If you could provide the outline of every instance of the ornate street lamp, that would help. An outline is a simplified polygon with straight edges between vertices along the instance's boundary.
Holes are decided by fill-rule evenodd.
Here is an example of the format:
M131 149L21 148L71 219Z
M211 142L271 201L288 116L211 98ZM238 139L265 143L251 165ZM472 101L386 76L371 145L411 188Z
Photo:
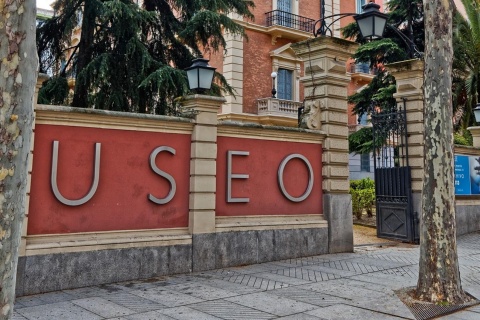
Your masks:
M367 4L362 7L363 13L359 14L355 13L343 13L325 16L325 5L323 0L322 2L322 18L315 23L315 25L320 24L319 28L316 31L314 27L314 36L326 36L328 30L332 36L332 31L331 26L336 22L344 17L353 16L359 27L363 38L369 38L371 39L382 38L388 16L380 11L380 6L372 2ZM330 19L331 17L333 21L329 24L326 23L326 19Z
M476 108L474 108L474 112L475 120L477 123L480 123L480 103L477 103Z
M363 38L377 39L382 37L386 26L387 16L386 14L380 12L380 5L370 2L362 7L364 13L353 16L357 23Z
M212 84L215 68L208 65L209 60L201 58L198 58L192 61L192 66L186 69L188 81L190 90L194 91L198 93L202 93L210 89Z
M272 98L276 98L276 94L277 92L275 88L275 80L277 76L277 73L276 72L272 72L271 74L273 86L271 93L272 91Z

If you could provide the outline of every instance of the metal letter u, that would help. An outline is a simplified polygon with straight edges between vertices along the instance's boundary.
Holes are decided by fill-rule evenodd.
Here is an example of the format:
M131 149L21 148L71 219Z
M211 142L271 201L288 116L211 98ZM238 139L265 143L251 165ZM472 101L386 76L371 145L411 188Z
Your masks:
M58 188L57 181L58 154L59 145L59 141L54 141L53 144L52 163L51 180L51 184L54 194L58 201L66 205L71 206L78 206L83 204L90 200L96 192L99 182L100 163L101 143L95 143L95 157L94 176L93 183L88 193L83 197L81 199L75 200L66 199L60 192Z

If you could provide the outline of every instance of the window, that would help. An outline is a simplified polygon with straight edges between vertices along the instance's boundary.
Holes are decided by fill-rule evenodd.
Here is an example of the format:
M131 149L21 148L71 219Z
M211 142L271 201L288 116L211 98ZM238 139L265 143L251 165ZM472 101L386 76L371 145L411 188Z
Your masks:
M361 154L361 171L364 172L370 172L370 154L368 153L366 154Z
M362 7L364 5L367 3L367 0L356 0L357 2L357 13L361 13L363 12Z
M365 113L361 115L358 119L358 123L359 125L363 125L366 126L367 124L367 114Z
M285 69L279 68L277 74L277 95L278 99L291 100L293 100L292 94L293 92L293 72L294 71Z
M285 26L287 27L291 27L292 23L292 17L291 13L292 11L291 0L278 0L277 4L277 8L280 12L278 13L279 25Z
M290 13L292 13L292 9L291 0L278 0L277 3L277 8L278 10Z

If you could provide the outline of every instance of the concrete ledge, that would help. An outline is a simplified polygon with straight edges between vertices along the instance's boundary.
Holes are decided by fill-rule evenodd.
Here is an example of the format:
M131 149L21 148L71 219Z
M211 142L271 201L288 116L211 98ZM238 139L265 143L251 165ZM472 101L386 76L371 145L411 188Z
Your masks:
M261 230L230 232L223 232L212 234L201 234L193 235L193 261L195 261L192 271L199 271L250 264L293 258L324 254L328 253L328 227L316 228L272 230Z
M457 232L457 236L463 235L469 233L480 231L480 212L477 205L460 205L456 204L456 216Z
M16 292L17 296L30 295L45 292L76 288L109 283L150 278L166 275L191 272L192 260L192 250L190 245L177 245L173 246L131 248L82 252L39 255L20 257L17 275L17 285Z

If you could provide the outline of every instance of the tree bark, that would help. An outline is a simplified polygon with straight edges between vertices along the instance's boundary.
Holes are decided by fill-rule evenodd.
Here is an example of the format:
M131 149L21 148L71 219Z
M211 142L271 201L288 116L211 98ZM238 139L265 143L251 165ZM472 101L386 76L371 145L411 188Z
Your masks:
M425 96L424 119L425 130L424 137L425 144L424 149L425 154L422 205L422 219L420 239L420 263L419 276L416 293L418 299L438 304L443 303L456 304L469 300L462 289L458 263L456 236L454 181L454 160L453 139L452 82L451 78L453 54L452 43L452 21L453 7L450 0L424 0L425 42L424 98Z
M0 0L0 7L2 11L0 15L0 79L0 249L0 276L2 280L0 284L0 319L10 319L13 313L13 306L15 295L15 287L18 258L18 251L21 238L22 225L26 210L26 195L28 168L32 132L33 112L33 99L37 75L38 61L35 42L36 16L36 0L12 0L6 1Z
M93 51L92 46L94 42L95 26L96 21L95 20L96 15L95 12L95 8L92 0L85 0L82 21L81 37L78 48L78 54L75 67L77 80L76 78L73 100L72 103L72 107L87 108L88 106L88 86L79 76L80 72L85 68L92 59L92 53Z

